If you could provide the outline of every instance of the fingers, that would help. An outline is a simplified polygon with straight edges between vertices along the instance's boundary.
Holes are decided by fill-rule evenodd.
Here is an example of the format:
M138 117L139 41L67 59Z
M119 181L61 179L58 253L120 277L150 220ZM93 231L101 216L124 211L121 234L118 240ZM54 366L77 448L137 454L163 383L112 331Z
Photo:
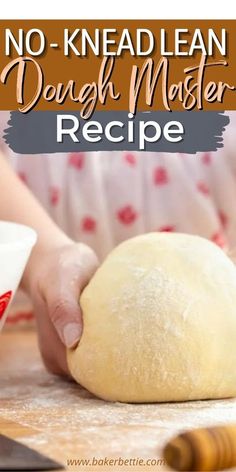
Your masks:
M78 301L79 297L79 286L78 289L78 293L75 294L70 292L64 293L63 292L59 293L55 291L50 297L47 301L47 306L50 318L51 319L60 338L66 347L71 348L75 346L78 342L82 334L82 316Z
M56 330L53 324L48 315L47 307L45 303L42 299L38 299L35 305L35 312L36 316L37 328L39 344L40 351L45 365L47 369L51 372L55 374L70 376L69 370L67 365L65 347L61 340L59 338Z
M98 261L94 252L88 247L82 244L74 244L65 246L54 251L38 262L38 273L41 276L35 277L31 286L31 290L36 316L38 327L38 334L40 350L46 367L52 372L58 374L70 375L68 370L65 347L71 348L77 344L81 337L83 326L82 314L79 304L79 298L83 289L87 284L98 267Z
M83 327L82 313L79 304L80 294L91 278L98 265L97 259L93 251L81 244L79 245L74 245L72 250L67 251L60 255L56 274L53 280L48 283L45 291L44 289L45 300L50 318L58 334L60 339L67 348L75 347L81 338Z

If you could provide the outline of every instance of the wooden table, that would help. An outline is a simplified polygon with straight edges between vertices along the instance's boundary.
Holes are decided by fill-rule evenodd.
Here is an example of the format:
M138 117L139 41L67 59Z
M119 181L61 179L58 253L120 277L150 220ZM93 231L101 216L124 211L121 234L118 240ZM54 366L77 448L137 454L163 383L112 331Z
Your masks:
M18 440L31 447L66 465L68 460L77 459L127 458L132 459L162 459L161 451L165 442L179 431L190 428L236 421L236 399L182 403L134 405L130 404L108 403L95 398L77 385L49 374L45 370L40 358L35 333L23 331L14 333L6 332L0 336L0 432ZM111 466L103 465L97 466L87 465L67 466L68 471L104 471L108 470L123 471L144 471L169 470L160 461L159 466Z

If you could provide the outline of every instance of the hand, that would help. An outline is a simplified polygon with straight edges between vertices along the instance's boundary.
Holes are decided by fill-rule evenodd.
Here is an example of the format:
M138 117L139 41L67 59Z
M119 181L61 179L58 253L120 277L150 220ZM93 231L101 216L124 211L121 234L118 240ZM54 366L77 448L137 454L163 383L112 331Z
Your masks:
M28 281L28 290L33 302L37 322L39 345L40 349L45 365L51 372L59 374L69 374L66 361L66 347L73 347L78 343L82 333L83 326L82 315L79 303L80 293L87 284L98 266L98 261L96 256L92 249L82 243L78 243L68 240L69 242L64 243L49 251L40 251L33 255L27 275Z
M37 243L33 249L30 259L28 263L20 286L29 293L33 301L37 320L39 341L41 350L45 363L50 370L57 373L67 372L65 353L65 346L71 347L77 343L81 335L82 329L82 317L79 305L79 295L92 276L98 265L96 255L87 245L73 243L57 225L25 185L19 179L5 158L0 155L0 163L1 167L0 178L1 197L0 202L0 219L17 222L32 227L38 235Z

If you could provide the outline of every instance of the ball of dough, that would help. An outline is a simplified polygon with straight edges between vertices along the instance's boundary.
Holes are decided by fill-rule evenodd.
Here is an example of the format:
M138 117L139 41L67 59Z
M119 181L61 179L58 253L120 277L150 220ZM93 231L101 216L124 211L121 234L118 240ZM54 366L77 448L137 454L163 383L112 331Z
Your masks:
M200 237L182 234L160 233L152 233L133 238L121 244L111 252L82 293L81 301L84 323L84 328L81 340L77 348L68 352L68 365L75 380L95 395L105 400L125 402L158 402L221 398L235 396L236 389L236 268L224 252L213 243Z

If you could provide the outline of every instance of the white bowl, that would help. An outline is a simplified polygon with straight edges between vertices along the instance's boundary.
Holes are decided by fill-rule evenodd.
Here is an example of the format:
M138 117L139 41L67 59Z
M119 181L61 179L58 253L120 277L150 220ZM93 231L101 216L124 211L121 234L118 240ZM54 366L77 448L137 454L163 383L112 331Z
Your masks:
M6 319L8 310L17 289L32 249L37 239L36 231L26 226L19 224L10 222L0 221L0 332Z

